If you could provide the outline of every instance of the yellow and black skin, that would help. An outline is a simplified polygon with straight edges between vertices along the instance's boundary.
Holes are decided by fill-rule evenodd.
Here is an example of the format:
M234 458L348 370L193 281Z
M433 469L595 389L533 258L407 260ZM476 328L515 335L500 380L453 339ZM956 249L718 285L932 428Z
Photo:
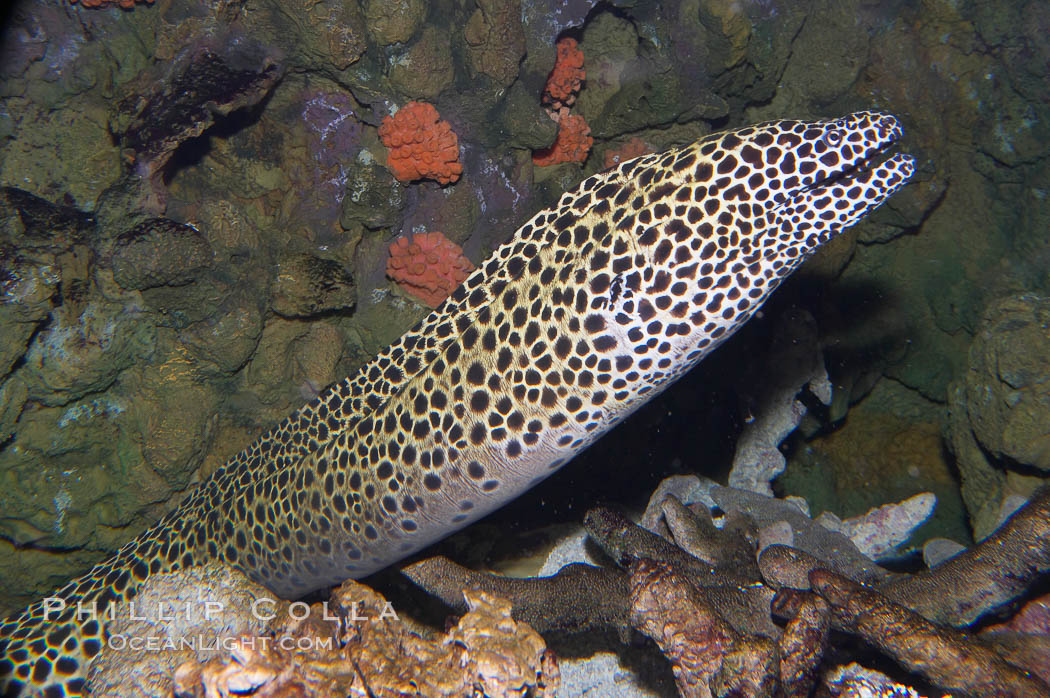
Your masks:
M282 596L292 597L376 571L479 519L542 480L700 361L755 313L773 290L818 246L862 218L906 183L914 172L913 158L903 154L876 161L902 135L897 119L887 114L860 112L834 120L770 122L711 135L684 147L628 161L588 179L527 222L439 307L388 349L263 435L197 488L180 506L109 558L53 593L67 605L59 614L40 601L0 624L0 695L84 696L88 663L105 648L105 619L75 618L76 602L95 602L99 613L130 600L148 576L220 559Z

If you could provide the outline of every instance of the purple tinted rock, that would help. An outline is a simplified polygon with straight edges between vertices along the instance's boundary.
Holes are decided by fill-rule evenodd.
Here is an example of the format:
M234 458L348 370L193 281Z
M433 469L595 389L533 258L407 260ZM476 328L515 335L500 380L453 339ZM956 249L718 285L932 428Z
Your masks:
M298 215L321 225L329 224L337 219L348 185L348 165L360 154L362 129L353 99L345 93L319 90L310 90L303 94L300 116L306 137L309 162L304 168L289 168L289 172L299 190L305 192L299 201Z
M356 113L354 100L348 95L340 92L311 91L304 95L304 105L301 116L316 148L314 152L319 161L329 160L334 161L356 156L359 149L362 129Z

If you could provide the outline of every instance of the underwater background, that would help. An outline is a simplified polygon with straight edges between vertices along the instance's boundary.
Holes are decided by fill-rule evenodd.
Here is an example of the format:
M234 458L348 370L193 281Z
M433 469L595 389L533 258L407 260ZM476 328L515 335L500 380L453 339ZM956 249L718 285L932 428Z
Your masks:
M822 363L832 387L827 401L803 394L808 412L780 447L788 462L773 489L844 518L927 491L937 495L933 517L897 555L906 562L932 536L969 544L984 537L1046 479L1050 466L1050 8L1048 2L683 0L679 2L484 0L241 0L132 2L20 0L4 11L0 53L0 615L14 611L74 577L139 533L261 432L369 359L425 315L451 288L399 278L390 261L395 239L433 240L452 272L478 264L523 222L589 175L630 157L686 143L710 132L770 119L832 117L867 108L896 114L920 169L913 182L870 217L826 246L777 292L758 317L701 366L552 478L479 526L502 535L575 521L600 499L639 510L664 476L686 473L725 478L739 436L764 408L772 386L788 385L803 364ZM433 106L413 112L453 154L419 172L401 170L383 120L414 102ZM474 533L474 557L511 556L492 535ZM560 94L549 80L558 65L567 70Z

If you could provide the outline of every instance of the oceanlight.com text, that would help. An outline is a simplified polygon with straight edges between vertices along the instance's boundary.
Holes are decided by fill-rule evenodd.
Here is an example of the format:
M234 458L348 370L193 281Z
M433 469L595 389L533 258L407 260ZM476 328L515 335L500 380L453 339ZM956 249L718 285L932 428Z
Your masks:
M284 637L276 638L264 636L217 637L201 635L172 638L153 636L132 636L116 633L108 638L106 644L108 649L118 651L151 652L190 650L194 652L217 652L221 650L244 653L262 652L274 647L286 651L333 650L335 641L333 637Z

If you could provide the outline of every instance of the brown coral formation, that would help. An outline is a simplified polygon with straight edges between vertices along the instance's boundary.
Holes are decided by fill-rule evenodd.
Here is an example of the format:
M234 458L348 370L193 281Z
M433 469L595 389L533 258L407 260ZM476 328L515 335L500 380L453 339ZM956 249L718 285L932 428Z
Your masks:
M738 632L727 623L712 606L699 596L698 591L688 579L675 572L670 565L645 558L632 565L630 618L632 626L654 640L671 663L680 694L684 698L700 698L713 695L771 695L774 691L776 650L770 639Z
M812 590L828 603L838 621L837 627L852 633L886 653L908 669L921 674L943 689L966 695L1015 697L1043 695L1050 689L1043 681L1029 675L1026 669L1010 664L992 647L968 634L935 625L920 615L890 601L876 591L823 568L809 574Z
M432 642L409 630L400 621L390 603L369 588L351 581L336 589L330 602L285 614L269 642L256 642L262 638L241 638L230 652L204 662L190 659L175 672L176 695L182 698L210 698L246 692L254 696L287 696L320 697L340 695L451 697L481 695L494 697L552 696L559 683L557 664L541 637L526 625L512 619L508 602L486 593L468 591L464 594L469 610L444 637Z
M151 71L144 71L126 87L127 94L119 102L110 127L119 137L125 158L136 167L138 174L154 177L161 172L178 146L208 129L220 118L240 109L259 103L277 83L283 72L276 62L257 47L245 41L221 52L206 47L190 53L173 65L167 66L169 73L160 78Z
M262 614L245 613L257 599L270 596L265 588L246 579L241 573L220 564L213 563L177 572L155 575L136 597L134 612L119 613L108 629L110 638L107 648L91 666L88 687L91 695L144 698L148 696L171 696L174 686L173 674L180 665L194 660L197 655L192 647L182 644L183 638L191 638L199 648L220 647L227 636L261 637L269 634L271 629ZM266 606L266 611L284 612L287 602Z
M475 0L478 6L464 27L463 34L470 64L474 72L488 75L505 88L513 83L519 73L519 64L526 52L525 37L521 20L521 9L519 0Z
M1050 336L1046 329L1050 320L1050 299L1032 294L1007 296L991 304L986 311L970 348L966 371L949 390L950 440L962 477L962 495L975 526L975 535L983 538L997 523L1003 499L1012 494L1026 495L1039 482L1032 475L1044 477L1050 469L1050 386Z
M433 105L421 102L408 102L392 116L385 117L379 129L379 135L383 143L389 149L387 163L391 171L400 182L409 182L420 179L432 179L444 185L456 182L462 173L462 167L459 161L458 139L448 122L440 120L437 110Z
M163 218L152 218L121 234L115 241L112 263L114 279L123 289L140 290L162 286L181 286L192 282L201 271L211 265L213 258L213 251L206 238L194 227Z

